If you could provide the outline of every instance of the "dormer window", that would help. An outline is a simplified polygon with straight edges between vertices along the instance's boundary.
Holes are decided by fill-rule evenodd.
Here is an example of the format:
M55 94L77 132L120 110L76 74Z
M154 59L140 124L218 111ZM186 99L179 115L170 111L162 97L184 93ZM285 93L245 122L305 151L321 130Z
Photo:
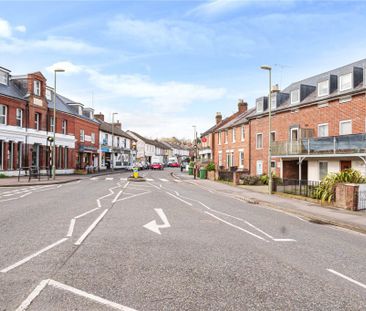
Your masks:
M8 85L8 73L1 71L0 72L0 84Z
M82 115L83 114L83 110L81 106L78 106L78 111L79 115Z
M53 99L52 96L52 91L50 89L46 89L46 96L47 100L51 101Z
M271 97L271 109L273 110L277 108L277 94L272 94Z
M324 80L326 81L322 81L318 83L318 97L326 96L329 95L329 80Z
M263 112L263 101L259 100L258 100L256 104L256 108L258 113Z
M298 89L291 92L291 104L296 104L300 102L300 89Z
M340 91L343 91L348 90L352 88L352 73L348 73L350 74L341 75L339 78L339 81Z
M41 94L41 82L38 80L34 80L34 90L33 90L35 95L40 96Z

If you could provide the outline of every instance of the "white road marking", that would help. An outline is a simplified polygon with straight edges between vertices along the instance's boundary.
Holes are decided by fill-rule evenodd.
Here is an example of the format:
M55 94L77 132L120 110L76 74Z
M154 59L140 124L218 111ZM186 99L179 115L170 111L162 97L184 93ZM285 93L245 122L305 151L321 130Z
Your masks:
M160 180L164 182L168 182L168 180L163 178L159 178Z
M251 232L240 227L230 223L210 213L206 211L205 212L205 213L213 217L226 224L246 233L255 237L266 242L270 242L265 239Z
M161 189L157 186L149 182L148 183L148 184L158 189L159 190Z
M143 195L150 193L152 192L150 191L146 191L148 192L145 192L137 194L122 198L116 201L117 202L123 201L131 198Z
M174 182L181 183L183 181L176 179L174 179Z
M177 191L173 191L175 192L177 196L181 196L180 195Z
M15 194L16 193L7 193L9 194L4 194L1 196L6 197L11 196Z
M5 273L25 263L29 261L35 257L43 253L68 240L68 238L64 238L48 246L33 254L29 256L2 270L0 272Z
M126 189L129 184L129 182L127 182L123 187L123 189Z
M26 192L26 193L20 196L20 198L22 198L26 196L31 194L33 192Z
M349 277L346 276L332 269L325 269L328 271L349 281L361 287L366 289L366 285Z
M127 311L135 311L137 310L122 305L108 300L92 294L90 294L86 292L70 286L53 280L49 280L48 284L58 289L62 289L63 290L68 291L79 296L92 300L96 302L107 306L118 310Z
M184 200L179 197L178 197L173 194L166 191L167 194L186 204L190 206L192 206L192 204Z
M127 181L127 178L125 177L121 177L120 180L123 181Z
M98 177L93 177L91 178L89 179L91 180L98 180Z
M112 203L115 203L121 194L122 194L123 190L120 190L113 200L112 199Z
M106 181L110 181L114 179L113 177L106 177L105 179Z
M76 220L74 217L73 219L71 219L68 231L66 236L69 237L71 237L73 232Z
M163 223L162 225L158 225L155 220L152 221L142 226L145 228L152 231L153 232L158 234L161 235L161 233L159 229L168 228L172 226L169 223L167 218L162 209L158 208L159 209L154 209L161 219Z
M101 207L101 203L100 200L101 200L113 194L114 194L113 188L114 189L115 189L121 186L118 182L117 185L117 186L110 188L108 190L110 193L101 197L97 199L96 199L98 207L100 208Z
M32 302L40 293L48 284L50 280L48 279L44 279L46 280L42 280L39 284L21 304L16 310L17 311L23 311L27 309Z
M94 211L99 209L99 207L98 207L96 208L95 208L84 213L74 217L76 219L80 218L90 213L94 212Z
M162 188L162 184L159 184L159 187Z
M100 215L89 227L80 237L74 244L76 245L80 245L90 233L102 219L105 215L107 213L108 209L105 209Z
M145 179L148 181L154 181L154 179L148 178Z
M10 198L8 199L0 200L0 202L4 202L18 199L19 198Z

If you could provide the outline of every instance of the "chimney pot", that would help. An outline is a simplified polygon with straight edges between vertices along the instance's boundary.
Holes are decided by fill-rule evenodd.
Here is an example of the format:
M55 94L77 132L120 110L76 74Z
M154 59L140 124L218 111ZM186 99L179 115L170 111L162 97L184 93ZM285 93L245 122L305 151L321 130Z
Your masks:
M246 101L245 103L243 99L239 99L238 102L238 111L239 113L243 113L247 111L248 105L248 104Z
M100 120L103 121L104 121L104 115L100 112L99 114L95 114L94 116L95 118Z
M219 124L222 120L222 116L221 112L217 112L216 115L215 120L216 118L216 124Z

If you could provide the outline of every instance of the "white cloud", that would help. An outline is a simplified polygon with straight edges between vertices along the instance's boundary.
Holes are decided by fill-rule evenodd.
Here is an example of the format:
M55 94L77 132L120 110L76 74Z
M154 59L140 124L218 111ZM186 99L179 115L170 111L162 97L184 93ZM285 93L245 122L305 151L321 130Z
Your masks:
M75 65L68 61L60 61L46 68L47 71L50 72L54 72L55 69L64 69L66 73L78 73L82 71L83 68L84 67Z
M22 40L15 38L8 38L10 39L5 41L0 42L0 48L1 52L20 53L25 51L36 50L41 52L44 50L61 52L68 53L79 53L77 54L94 53L102 52L105 50L102 48L96 47L82 41L78 40L68 37L60 37L50 36L45 39L35 40Z
M229 12L246 5L253 1L250 0L211 0L207 2L198 6L189 12L189 14L196 15L200 15L213 16Z
M10 38L12 36L12 32L11 27L8 21L5 20L0 18L0 37L6 38Z
M14 28L14 29L19 32L25 33L26 31L26 27L23 25L19 25Z
M158 83L151 81L150 77L139 75L105 75L90 69L88 71L91 82L104 91L110 92L118 96L132 98L141 100L141 103L155 108L160 112L172 112L183 111L189 105L195 102L208 101L213 101L221 99L226 93L225 89L221 88L210 88L203 85L199 85L172 81Z

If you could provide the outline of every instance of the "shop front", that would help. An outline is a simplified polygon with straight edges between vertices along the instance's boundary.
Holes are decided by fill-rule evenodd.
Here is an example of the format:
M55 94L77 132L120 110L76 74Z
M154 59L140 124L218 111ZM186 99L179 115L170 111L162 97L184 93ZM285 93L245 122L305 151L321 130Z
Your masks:
M81 145L79 148L77 155L77 168L80 169L86 169L91 167L95 169L99 168L98 167L98 150L96 147L92 146Z

